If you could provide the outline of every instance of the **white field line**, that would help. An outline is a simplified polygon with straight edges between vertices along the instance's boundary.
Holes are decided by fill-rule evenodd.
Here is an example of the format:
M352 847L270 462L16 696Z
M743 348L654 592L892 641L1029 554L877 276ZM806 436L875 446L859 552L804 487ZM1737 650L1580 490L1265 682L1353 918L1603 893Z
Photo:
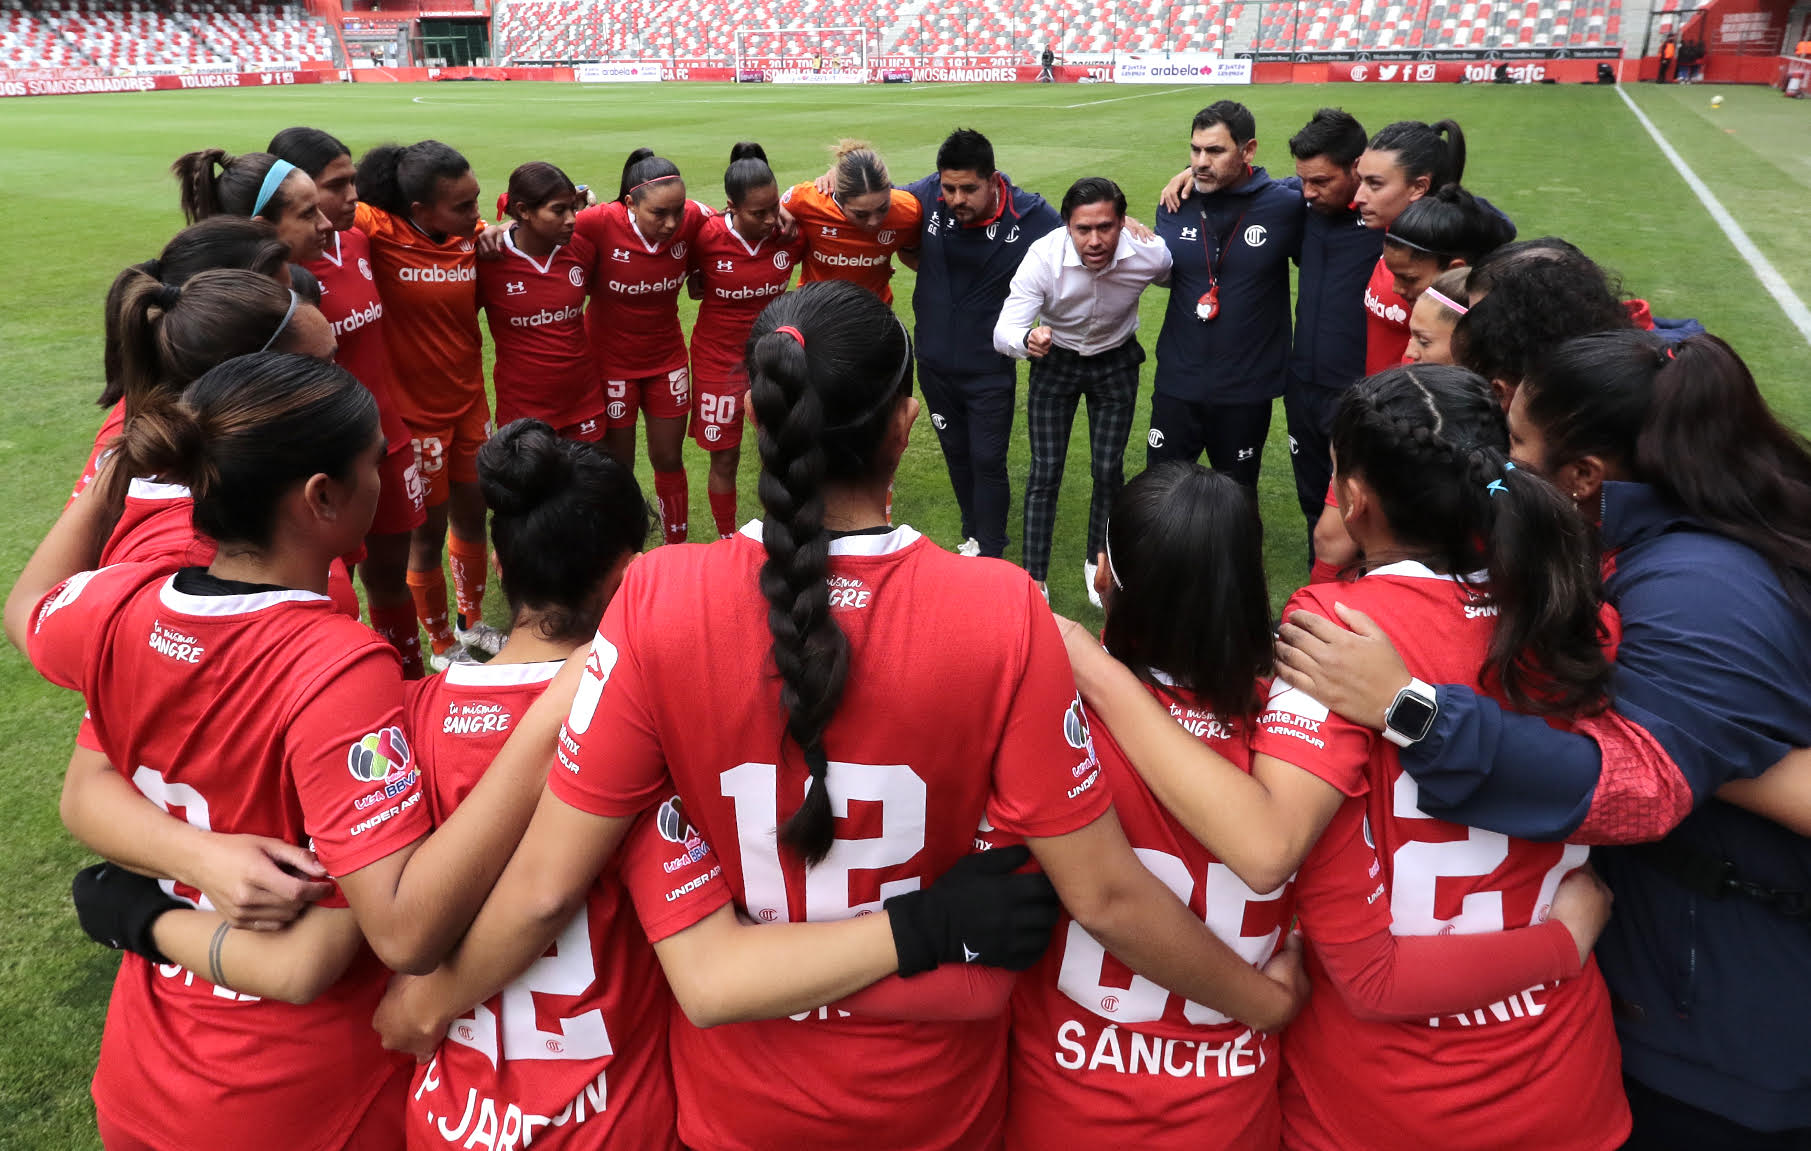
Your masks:
M1721 229L1737 252L1745 259L1762 285L1766 289L1807 343L1811 345L1811 311L1708 187L1664 137L1655 125L1619 84L1617 90L1618 94Z

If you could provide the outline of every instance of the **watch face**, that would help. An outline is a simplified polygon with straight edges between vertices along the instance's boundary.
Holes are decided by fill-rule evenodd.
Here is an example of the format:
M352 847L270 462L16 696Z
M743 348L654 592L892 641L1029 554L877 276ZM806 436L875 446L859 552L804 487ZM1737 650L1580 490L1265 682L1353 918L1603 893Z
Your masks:
M1435 719L1436 709L1433 703L1421 696L1405 691L1398 695L1387 714L1386 721L1389 728L1411 740L1418 740L1426 736Z

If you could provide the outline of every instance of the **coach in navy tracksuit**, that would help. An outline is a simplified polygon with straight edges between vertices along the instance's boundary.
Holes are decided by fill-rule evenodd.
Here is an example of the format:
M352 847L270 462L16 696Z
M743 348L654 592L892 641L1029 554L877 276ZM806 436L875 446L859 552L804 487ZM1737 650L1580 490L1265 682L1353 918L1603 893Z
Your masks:
M939 148L936 173L907 186L923 206L923 225L913 301L919 383L944 455L961 514L964 554L998 557L1004 554L1010 493L1007 454L1015 405L1016 362L993 348L993 328L1010 290L1012 278L1032 241L1062 226L1058 213L1039 195L1019 189L995 169L992 145L979 132L963 129L952 133Z
M1173 459L1193 461L1205 450L1212 466L1255 488L1274 398L1283 393L1289 353L1289 265L1300 249L1304 210L1300 194L1249 163L1256 150L1255 121L1249 110L1234 101L1220 101L1197 113L1190 132L1194 193L1173 212L1159 205L1156 232L1170 247L1174 262L1168 305L1159 340L1146 466Z
M1341 109L1323 108L1289 142L1300 190L1307 207L1300 257L1293 347L1284 394L1291 457L1299 502L1311 535L1322 511L1332 472L1330 433L1334 413L1344 392L1364 375L1367 337L1363 294L1382 251L1383 231L1367 228L1351 204L1359 182L1355 167L1369 140L1360 122Z

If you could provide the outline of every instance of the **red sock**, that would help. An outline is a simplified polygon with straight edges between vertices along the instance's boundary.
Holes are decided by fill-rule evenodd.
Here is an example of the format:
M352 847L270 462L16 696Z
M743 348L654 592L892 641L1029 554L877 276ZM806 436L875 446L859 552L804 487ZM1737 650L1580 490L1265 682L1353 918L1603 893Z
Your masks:
M482 540L471 541L457 535L448 535L448 551L460 628L471 628L481 621L488 571L486 542Z
M368 605L367 612L372 630L397 650L401 660L405 679L413 680L422 678L425 673L419 640L420 632L415 606L409 602L388 606Z
M662 524L664 542L668 544L683 543L687 540L689 505L689 488L687 476L683 470L667 471L655 470L654 483Z
M449 625L445 582L442 568L438 567L427 571L408 570L406 579L412 598L416 617L428 634L433 654L442 654L457 643Z
M737 495L736 491L724 492L710 491L708 495L711 510L717 531L720 537L733 535L737 528Z

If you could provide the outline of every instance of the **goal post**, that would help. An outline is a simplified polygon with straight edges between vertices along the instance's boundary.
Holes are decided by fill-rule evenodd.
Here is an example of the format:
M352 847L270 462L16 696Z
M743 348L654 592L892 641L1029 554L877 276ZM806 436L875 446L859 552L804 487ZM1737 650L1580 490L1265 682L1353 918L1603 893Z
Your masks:
M876 30L855 26L809 26L801 27L738 28L734 33L736 74L738 79L758 79L781 83L844 84L864 83L869 80L871 51L876 41Z

